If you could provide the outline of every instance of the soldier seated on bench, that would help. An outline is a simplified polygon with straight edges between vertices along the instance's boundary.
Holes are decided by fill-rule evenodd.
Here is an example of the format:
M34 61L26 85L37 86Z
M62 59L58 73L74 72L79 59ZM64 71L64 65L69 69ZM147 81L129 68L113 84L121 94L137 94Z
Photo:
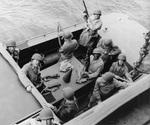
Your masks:
M90 56L90 61L88 69L88 72L83 72L83 74L81 74L81 77L87 77L89 79L96 78L101 75L101 73L104 67L104 63L101 57L102 50L100 49L102 48L95 48L93 51L93 55Z
M31 61L24 65L21 70L22 70L29 79L33 84L40 92L44 89L45 89L46 86L44 84L44 80L45 82L44 78L41 77L41 72L40 74L41 67L43 60L43 56L40 55L42 54L36 53L32 55L31 60ZM48 76L46 77L51 77L51 78L59 76L58 74L54 74L53 76Z
M128 69L126 65L126 56L124 54L120 54L118 57L118 61L113 63L109 71L115 74L115 78L126 81L130 82L134 82L133 81L128 71Z
M112 39L101 39L97 45L97 47L103 49L102 58L105 64L104 66L104 70L103 73L107 72L107 70L108 72L110 68L112 64L112 63L116 61L118 56L121 52L121 51L117 45L116 47L113 43Z
M106 73L101 76L103 77L99 77L96 81L94 88L93 93L90 99L89 105L88 106L90 107L108 98L118 91L118 90L126 88L128 85L129 84L125 82L121 82L115 79L115 75L114 74L110 72L106 72Z
M67 87L63 89L63 93L64 99L60 105L58 109L55 109L55 112L57 116L61 119L63 123L68 121L72 119L72 117L73 119L76 113L77 113L79 109L77 103L76 98L75 98L73 89L71 87Z

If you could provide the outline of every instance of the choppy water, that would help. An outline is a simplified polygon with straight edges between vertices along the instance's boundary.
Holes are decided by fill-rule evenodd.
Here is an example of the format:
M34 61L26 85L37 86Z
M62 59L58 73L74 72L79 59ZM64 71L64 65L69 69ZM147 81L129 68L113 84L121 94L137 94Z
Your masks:
M10 41L8 40L13 39L18 43L22 42L20 41L25 41L41 35L50 33L56 31L56 28L58 24L59 21L63 27L63 28L72 26L72 25L76 24L81 23L82 19L82 11L84 10L82 0L12 0L0 0L0 41ZM90 13L97 8L101 9L103 14L115 12L119 12L127 14L130 17L136 20L148 29L150 29L150 0L85 0L87 7L90 12Z
M128 15L139 22L140 23L147 28L150 29L150 0L99 0L99 1L101 4L102 9L104 13L116 12L120 12L124 13Z

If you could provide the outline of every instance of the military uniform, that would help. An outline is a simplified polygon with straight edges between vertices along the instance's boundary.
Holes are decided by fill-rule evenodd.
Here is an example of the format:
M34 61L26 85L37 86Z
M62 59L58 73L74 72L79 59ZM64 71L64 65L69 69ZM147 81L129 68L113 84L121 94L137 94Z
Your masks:
M96 48L96 46L100 38L101 38L99 34L98 35L98 30L100 30L102 26L102 23L100 18L101 14L101 11L99 10L95 10L97 11L94 11L93 15L91 15L88 19L86 24L87 24L85 31L84 29L80 36L79 43L81 45L88 48L87 49L85 60L85 64L87 68L88 67L88 63L90 60L90 56L92 53L94 48ZM96 17L95 16L95 15L99 16L98 18Z
M127 80L132 81L132 79L130 75L127 67L125 63L126 61L126 56L122 54L121 53L118 57L118 61L113 63L112 66L111 66L109 71L122 78L129 79ZM123 64L119 64L119 59L122 63Z
M88 69L89 77L90 78L98 77L101 73L104 67L104 63L102 59L100 58L102 57L97 57L99 58L95 60L93 55L91 55L90 58L90 64ZM101 56L101 50L99 48L95 48L93 51L93 54L100 54Z
M8 49L6 49L16 62L18 63L19 59L20 49L16 47L16 42L14 41L12 41L6 44L7 48ZM10 47L12 48L14 49L10 49Z
M40 70L41 66L41 62L43 61L43 58L40 54L36 53L32 55L34 56L31 57L31 61L23 66L22 69L22 70L33 84L39 91L42 91L45 87L45 86L42 81ZM32 65L34 64L31 62L36 61L36 65Z
M72 117L73 119L75 115L78 111L78 108L75 101L73 100L74 101L63 100L63 101L60 106L59 109L58 113L57 111L57 116L64 122L66 122L72 119Z
M121 65L118 64L118 60L117 62L114 62L111 67L109 71L113 73L118 76L122 77L123 79L125 76L127 72L128 74L128 69L126 65L125 64Z
M78 48L78 44L76 40L74 39L72 40L73 35L71 34L73 33L68 32L64 34L64 43L60 49L59 51L61 54L62 61L63 60L72 58L74 51Z
M87 23L87 28L92 29L90 30L96 31L100 30L102 26L102 22L100 18L94 18L94 16L93 15L100 15L101 17L101 11L99 10L97 10L92 13L94 14L92 15L88 18Z
M96 75L94 74L99 74L100 76L102 69L103 71L104 65L104 63L102 59L100 58L97 60L95 60L91 59L90 64L88 71L88 72L91 77L94 76ZM92 56L91 58L93 58Z
M78 111L78 107L75 96L74 97L74 92L72 88L68 87L67 87L63 89L63 93L64 99L60 105L58 111L57 109L57 113L56 113L59 118L64 122L66 122L73 118L74 118L75 115Z
M22 67L22 70L30 80L35 86L36 87L40 86L38 85L41 84L41 78L40 71L39 67L33 67L31 62L30 62L26 64Z
M102 58L105 64L104 67L105 71L104 69L104 73L109 70L112 64L112 63L116 61L118 56L121 52L121 51L118 46L114 46L112 40L110 39L101 39L97 45L97 47L102 49L103 50L101 58Z
M98 78L96 81L93 92L93 94L90 100L90 106L91 104L91 103L95 103L99 101L102 101L106 99L111 96L121 88L125 88L129 85L127 83L121 82L114 79L115 76L110 72L106 72L103 76Z

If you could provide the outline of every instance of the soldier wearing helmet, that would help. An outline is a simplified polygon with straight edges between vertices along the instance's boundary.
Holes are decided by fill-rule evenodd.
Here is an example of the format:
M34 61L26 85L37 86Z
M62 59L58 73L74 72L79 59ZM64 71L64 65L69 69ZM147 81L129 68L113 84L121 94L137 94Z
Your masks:
M74 95L74 90L70 87L66 87L63 89L63 93L64 99L58 109L56 114L57 114L58 117L64 122L66 122L73 118L74 118L75 115L78 111L78 107L75 96Z
M93 55L90 56L90 63L88 68L88 72L85 72L81 75L84 76L85 76L85 73L88 79L96 78L101 75L101 73L104 67L104 63L101 57L103 50L100 48L95 48L93 51Z
M75 39L71 39L73 38L73 34L70 32L66 32L63 34L64 42L64 43L61 47L59 51L61 54L61 59L63 60L67 59L71 59L75 50L78 48L78 44L76 40Z
M34 125L60 125L60 123L55 121L53 115L52 111L51 110L51 109L44 107L40 112L38 117L36 118L31 118L29 121L25 122L25 125L29 125L27 124Z
M18 64L19 58L20 49L16 47L16 42L14 41L9 41L6 45L7 48L6 48L9 53Z
M104 72L108 71L111 66L113 62L117 61L117 59L118 55L122 52L121 51L118 46L114 46L113 43L112 39L102 39L98 42L97 47L103 49L102 59L103 59L105 64L104 69L105 69Z
M87 19L87 28L93 31L97 31L101 29L102 25L102 22L100 18L102 14L101 15L101 10L95 10L91 16Z
M43 62L43 57L40 55L42 54L36 53L32 55L31 60L31 61L26 64L22 67L22 70L33 84L34 84L37 89L39 89L41 87L42 90L44 87L42 82L41 73L40 75L41 64L42 60Z
M129 85L126 83L118 81L115 79L115 75L114 74L110 72L107 72L105 73L100 77L97 79L95 84L92 96L91 95L89 106L91 106L95 103L101 102L102 101L113 95L114 93L123 88L125 88Z
M113 63L109 71L115 74L117 76L115 77L119 79L119 77L124 78L122 79L126 79L130 82L132 82L132 79L128 71L128 69L126 65L126 56L124 54L120 54L118 57L118 61Z
M99 10L95 10L91 16L87 18L86 23L86 27L83 31L80 36L79 43L81 45L87 47L86 57L85 60L85 64L87 68L88 66L86 65L89 65L90 54L91 55L93 51L93 50L96 46L98 42L101 37L98 32L101 28L102 26L102 22L100 18L101 16L101 11Z

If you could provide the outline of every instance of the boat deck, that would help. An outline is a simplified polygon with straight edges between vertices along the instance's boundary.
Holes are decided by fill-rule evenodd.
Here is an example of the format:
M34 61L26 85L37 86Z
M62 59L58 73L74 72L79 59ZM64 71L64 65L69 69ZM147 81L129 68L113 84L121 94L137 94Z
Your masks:
M61 62L59 62L52 66L47 68L42 71L41 72L42 76L45 76L52 75L57 73L61 76L57 79L53 79L45 83L46 86L48 86L52 84L53 82L57 82L61 84L60 88L53 92L52 90L51 95L52 96L47 98L49 99L45 99L50 103L54 103L60 101L62 99L63 99L62 89L67 86L69 86L73 88L75 92L82 88L88 84L92 82L90 81L86 82L82 84L76 84L76 82L79 78L79 74L81 71L83 67L83 65L74 57L73 56L71 63L74 67L72 73L71 79L69 83L65 83L62 78L63 78L64 75L65 74L59 71L60 63Z

